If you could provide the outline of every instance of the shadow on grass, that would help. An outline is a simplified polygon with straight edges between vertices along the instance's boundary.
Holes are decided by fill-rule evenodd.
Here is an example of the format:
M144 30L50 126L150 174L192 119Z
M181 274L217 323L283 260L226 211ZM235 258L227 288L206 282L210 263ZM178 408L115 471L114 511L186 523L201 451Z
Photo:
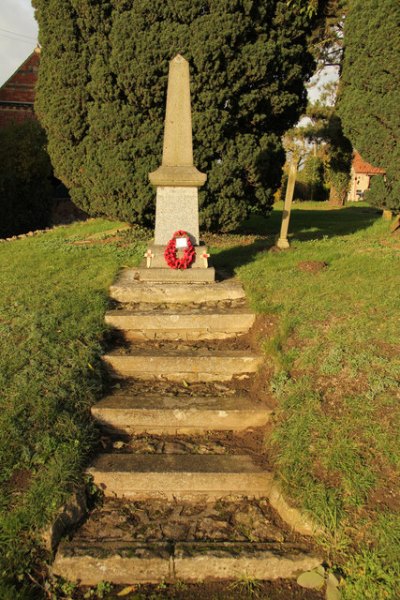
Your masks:
M307 241L333 237L350 235L369 227L380 217L380 211L374 208L363 206L353 206L336 209L323 208L312 210L295 206L292 210L289 231L289 241ZM257 254L273 247L280 230L282 211L276 208L268 219L261 216L252 216L240 229L240 233L264 236L256 239L252 244L234 246L213 254L213 264L222 277L233 275L235 269L254 260Z

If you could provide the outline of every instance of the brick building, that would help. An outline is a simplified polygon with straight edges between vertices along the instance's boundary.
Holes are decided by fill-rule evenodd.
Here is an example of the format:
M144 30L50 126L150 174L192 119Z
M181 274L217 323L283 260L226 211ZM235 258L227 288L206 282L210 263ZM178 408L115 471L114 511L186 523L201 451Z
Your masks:
M12 123L20 123L28 119L32 119L36 118L34 112L35 87L37 79L40 59L40 48L36 48L32 53L7 81L3 85L0 89L0 128Z
M347 201L358 201L363 199L365 191L369 190L371 177L376 175L385 176L385 170L381 168L373 166L363 159L359 153L355 150L353 157L351 172L351 176Z

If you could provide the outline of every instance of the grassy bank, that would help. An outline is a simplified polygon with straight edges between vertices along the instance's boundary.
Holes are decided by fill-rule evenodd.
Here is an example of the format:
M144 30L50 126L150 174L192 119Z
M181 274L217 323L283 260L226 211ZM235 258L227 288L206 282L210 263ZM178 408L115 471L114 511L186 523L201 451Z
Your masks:
M263 252L253 255L247 262L245 249L239 274L257 311L274 315L276 319L275 335L264 342L265 353L274 364L274 375L270 384L277 401L274 434L266 441L271 451L276 469L290 496L326 528L327 534L321 541L332 565L341 568L345 577L343 597L350 600L400 598L400 494L399 490L400 444L399 266L400 237L389 234L388 225L372 210L362 206L328 211L315 204L296 207L292 218L293 241L290 251L278 253ZM229 250L225 250L221 262L229 262Z
M104 314L107 304L107 289L117 270L122 264L135 264L143 253L143 245L124 234L108 244L107 234L117 223L104 220L92 220L85 223L64 227L33 237L0 244L0 284L1 288L0 331L0 578L4 587L0 592L1 598L16 597L13 592L6 592L6 582L25 579L27 572L32 578L41 577L31 569L37 562L39 552L38 535L67 495L73 484L81 479L81 469L93 445L95 436L89 417L89 407L101 394L102 379L99 359L104 331Z
M292 246L288 252L269 252L280 226L281 206L267 220L252 218L239 236L208 236L217 267L229 273L237 271L257 312L272 315L277 325L272 337L264 340L264 351L275 369L270 384L276 399L275 429L266 443L288 495L327 529L321 541L331 565L344 574L343 597L348 600L398 599L400 575L398 560L400 554L399 435L399 327L398 274L400 235L390 236L387 225L374 210L362 205L338 210L319 203L295 205L291 222ZM40 580L40 545L37 537L77 480L96 440L88 409L102 394L101 352L105 327L103 319L107 304L107 288L120 266L137 264L145 249L140 233L107 238L107 233L117 225L101 219L57 229L34 237L0 244L0 282L1 286L0 327L0 579L7 584L30 577ZM0 585L0 598L17 598L16 592ZM33 598L31 588L25 597Z

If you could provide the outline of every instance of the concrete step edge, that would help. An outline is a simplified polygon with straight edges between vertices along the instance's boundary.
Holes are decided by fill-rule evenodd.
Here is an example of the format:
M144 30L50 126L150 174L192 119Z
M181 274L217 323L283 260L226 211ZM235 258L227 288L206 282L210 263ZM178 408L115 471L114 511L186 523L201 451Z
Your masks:
M202 304L208 301L213 301L236 300L245 298L245 293L241 284L237 281L230 280L222 282L190 284L188 283L171 283L139 282L136 278L136 273L135 269L126 269L119 274L115 282L110 288L110 297L120 302L144 302L150 305L155 303L180 304L187 302Z
M55 575L59 575L70 581L79 581L81 585L95 585L103 580L116 584L157 583L163 581L172 581L200 582L210 578L218 580L232 580L245 576L252 579L271 580L281 578L292 579L300 573L318 567L322 562L321 558L311 554L301 546L296 548L295 545L269 544L240 543L186 542L173 544L161 543L106 543L95 544L85 543L77 544L73 541L61 544L51 571Z
M105 398L91 408L92 415L99 423L103 429L111 433L118 433L131 435L136 433L163 433L167 434L190 433L199 433L213 430L218 431L228 430L239 431L252 427L259 427L265 425L269 420L272 410L245 397L198 398L194 397L173 399L157 397L151 399L144 397L135 398L123 396L112 396ZM153 404L149 405L152 400Z
M112 377L133 377L143 380L149 380L162 378L169 381L205 382L216 381L230 381L235 376L246 376L250 373L255 373L263 362L263 357L252 353L244 352L215 354L211 355L188 355L177 352L173 355L157 354L150 355L146 354L121 354L117 352L102 356L102 360Z
M273 475L254 463L251 457L247 455L188 455L104 454L98 456L86 472L93 477L94 483L100 487L108 497L144 499L152 498L181 499L194 499L202 497L212 500L233 494L244 494L256 497L268 496L273 484Z

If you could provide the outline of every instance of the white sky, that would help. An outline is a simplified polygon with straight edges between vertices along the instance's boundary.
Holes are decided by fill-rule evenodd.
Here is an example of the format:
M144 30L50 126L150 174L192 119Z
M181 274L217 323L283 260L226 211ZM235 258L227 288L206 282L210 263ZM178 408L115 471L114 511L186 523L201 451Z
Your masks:
M0 86L6 81L33 51L37 42L37 24L34 18L34 12L29 0L0 0Z

